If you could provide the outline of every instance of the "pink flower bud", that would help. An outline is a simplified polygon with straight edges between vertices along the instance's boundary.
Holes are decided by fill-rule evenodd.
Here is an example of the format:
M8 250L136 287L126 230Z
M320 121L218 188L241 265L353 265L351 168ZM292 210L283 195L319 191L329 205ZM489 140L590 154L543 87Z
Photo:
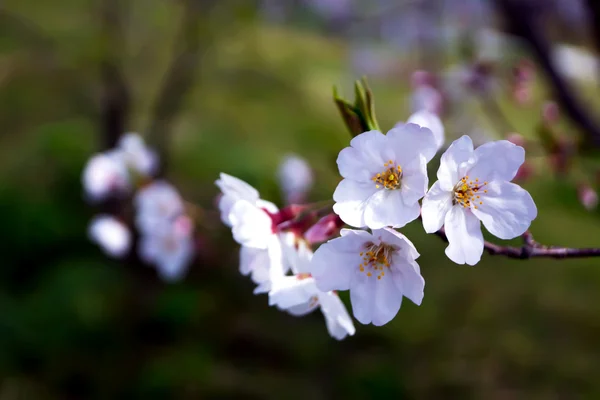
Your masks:
M560 116L560 111L558 105L554 102L547 102L543 105L542 114L544 122L549 124L553 124L557 122Z
M343 226L343 222L341 220L336 214L328 214L307 230L304 235L306 240L311 244L324 242L326 241L336 234L339 229Z
M506 140L507 140L514 144L523 147L527 146L526 145L526 141L524 137L521 134L512 132L514 133L509 133L506 138Z
M578 197L580 202L588 211L592 211L597 207L599 200L597 192L588 185L586 184L581 184L578 189Z

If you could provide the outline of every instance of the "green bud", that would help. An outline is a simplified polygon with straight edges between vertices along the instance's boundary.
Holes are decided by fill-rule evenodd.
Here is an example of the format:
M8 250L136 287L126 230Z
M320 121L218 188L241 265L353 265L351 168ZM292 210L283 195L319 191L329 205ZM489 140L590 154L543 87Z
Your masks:
M353 137L370 130L380 130L376 120L372 93L368 86L365 78L355 82L355 100L353 105L339 96L336 87L333 88L333 95L334 101L349 131Z

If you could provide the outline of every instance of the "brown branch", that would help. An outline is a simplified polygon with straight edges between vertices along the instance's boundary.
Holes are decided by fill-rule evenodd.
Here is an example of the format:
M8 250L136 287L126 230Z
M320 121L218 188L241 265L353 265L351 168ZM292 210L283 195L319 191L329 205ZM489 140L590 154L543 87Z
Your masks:
M484 249L491 255L503 256L514 259L547 258L563 259L566 258L583 258L600 256L600 248L572 248L548 246L544 246L536 243L531 233L528 231L522 235L523 242L523 246L519 247L509 246L501 246L484 240ZM439 237L446 242L449 242L443 227L435 233Z
M124 9L118 0L104 0L101 4L102 30L102 42L104 54L100 67L100 72L102 84L101 119L101 132L103 140L103 148L108 149L115 147L120 137L125 130L130 107L130 96L126 81L120 65L123 53L123 27Z
M495 0L497 7L503 13L513 32L524 39L529 45L540 66L545 72L551 85L556 98L572 121L576 124L585 135L589 143L600 146L600 128L587 112L580 101L573 93L566 80L559 73L550 56L551 48L543 33L542 27L538 20L539 10L535 10L534 3L529 0Z

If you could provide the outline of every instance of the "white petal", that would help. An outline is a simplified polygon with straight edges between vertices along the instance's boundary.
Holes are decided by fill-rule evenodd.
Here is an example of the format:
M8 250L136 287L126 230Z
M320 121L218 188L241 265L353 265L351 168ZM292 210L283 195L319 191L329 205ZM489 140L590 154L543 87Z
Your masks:
M266 260L261 264L257 265L252 271L251 276L252 281L258 285L254 290L254 294L267 293L274 285L278 285L279 281L283 279L288 268L283 261L282 247L278 235L272 235L268 241L265 253Z
M472 179L478 178L481 181L491 181L495 180L506 181L511 181L515 176L519 168L523 163L525 159L525 150L520 146L518 146L506 140L500 140L487 143L477 148L474 153L475 157L474 165L467 171L467 175Z
M315 284L314 279L310 278L299 279L295 276L286 276L274 285L269 293L269 305L271 306L275 305L281 309L285 309L305 303L309 302L313 296L316 296L320 293Z
M249 275L251 272L260 268L263 268L265 272L265 277L264 281L268 279L268 273L269 257L267 249L263 249L253 248L242 246L240 249L240 273L243 275Z
M401 184L402 199L403 197L404 204L411 205L415 203L423 197L427 191L428 183L428 179L426 161L424 155L415 159L412 163L407 165L403 171Z
M354 335L355 329L351 318L345 306L337 294L333 292L328 292L319 294L319 301L321 306L321 310L325 318L328 331L332 337L340 341L348 335Z
M331 240L321 245L313 255L310 267L311 274L315 278L317 286L321 291L342 290L348 290L353 275L362 262L362 258L359 254L363 251L362 247L356 246L358 234L351 233L344 236ZM361 245L366 242L360 240Z
M368 182L375 175L380 172L384 165L373 161L369 158L364 156L362 152L358 149L353 147L346 147L340 151L337 159L337 163L340 174L343 178L351 179L360 182Z
M396 252L403 258L409 260L413 260L417 259L420 255L412 242L403 234L391 228L382 228L384 229L374 230L372 235L377 238L382 242L389 244L394 245L400 249Z
M411 205L406 205L403 200L401 191L397 190L389 190L381 189L369 199L365 208L364 217L365 224L372 229L379 229L387 226L402 227L419 217L420 207L418 202Z
M372 323L377 326L383 325L390 321L397 313L400 308L402 297L402 293L398 288L389 273L383 279L378 279L374 276L368 277L366 274L356 271L350 290L351 301L354 315L358 321L364 324Z
M338 185L334 193L333 198L336 202L333 207L334 212L339 215L342 220L347 224L356 227L361 227L365 226L364 217L364 210L366 205L366 201L378 190L373 182L361 183L348 179L343 179Z
M427 128L411 123L405 124L398 124L387 133L390 145L394 150L396 157L394 161L403 167L411 162L420 155L424 156L427 162L432 159L437 151L437 145L433 133Z
M452 192L448 191L442 190L440 181L436 181L425 196L422 202L421 212L422 220L424 228L427 233L433 233L439 230L443 226L446 215L452 206Z
M255 206L259 208L263 209L272 214L275 214L279 212L279 210L277 206L273 203L262 199L258 199L255 203Z
M219 202L219 208L221 212L221 218L226 225L231 226L229 219L229 215L232 207L239 200L246 200L253 204L259 199L259 194L257 190L245 182L239 179L224 173L220 173L220 179L215 182L215 183L221 190L223 194Z
M480 219L488 231L494 235L502 239L511 239L524 233L529 227L531 223L537 216L537 208L530 194L519 186L513 183L507 182L491 182L485 186L487 193L481 193L481 204L477 204L477 209L472 210L476 217Z
M367 168L374 168L375 173L380 172L379 168L384 168L384 164L395 157L394 151L389 146L387 136L378 131L369 131L358 135L353 138L350 143L351 147L357 149L360 158Z
M443 190L451 191L456 183L462 178L474 160L474 155L472 139L465 135L454 141L441 157L440 166L437 173L438 179Z
M127 226L112 216L106 215L101 215L94 218L91 222L88 229L89 239L98 244L105 253L110 256L119 258L125 256L129 251L131 244L131 234Z
M232 231L234 239L243 246L259 248L266 248L268 240L273 236L272 221L269 215L263 210L244 200L240 200L232 208L229 218L233 225Z
M425 283L423 278L421 275L419 266L415 260L401 259L393 263L392 270L392 277L396 285L405 297L409 299L417 305L421 304L424 294L424 287Z
M319 307L319 303L317 302L313 302L309 301L289 308L286 311L290 314L298 317L306 315L312 312L317 308Z
M436 144L438 150L443 146L445 139L445 135L444 128L442 122L438 116L430 111L423 109L411 115L407 121L408 123L412 123L424 127L429 128L433 133Z
M445 223L445 230L449 244L445 251L446 255L453 261L458 264L464 264L475 265L481 258L483 251L483 237L479 220L473 214L470 209L465 209L461 206L457 205L452 207L446 216Z

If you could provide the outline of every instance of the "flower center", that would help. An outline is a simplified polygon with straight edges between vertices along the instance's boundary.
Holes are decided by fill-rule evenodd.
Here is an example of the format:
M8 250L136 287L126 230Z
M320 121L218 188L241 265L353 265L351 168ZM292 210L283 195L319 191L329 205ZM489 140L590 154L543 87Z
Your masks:
M476 210L478 206L483 204L479 194L480 192L487 193L487 190L483 189L488 183L487 181L482 183L477 179L473 180L469 180L469 176L465 176L454 186L454 196L453 203L454 205L458 204L465 208L469 208L472 204Z
M384 243L383 242L377 245L370 242L365 244L365 251L359 253L363 261L359 266L359 271L365 273L369 278L375 274L379 280L385 275L385 269L389 270L392 260L393 253L399 249L395 246Z
M396 165L392 160L390 160L384 164L384 168L383 172L376 174L372 179L375 183L376 189L383 188L391 190L400 188L401 184L402 173L402 169L400 165Z

